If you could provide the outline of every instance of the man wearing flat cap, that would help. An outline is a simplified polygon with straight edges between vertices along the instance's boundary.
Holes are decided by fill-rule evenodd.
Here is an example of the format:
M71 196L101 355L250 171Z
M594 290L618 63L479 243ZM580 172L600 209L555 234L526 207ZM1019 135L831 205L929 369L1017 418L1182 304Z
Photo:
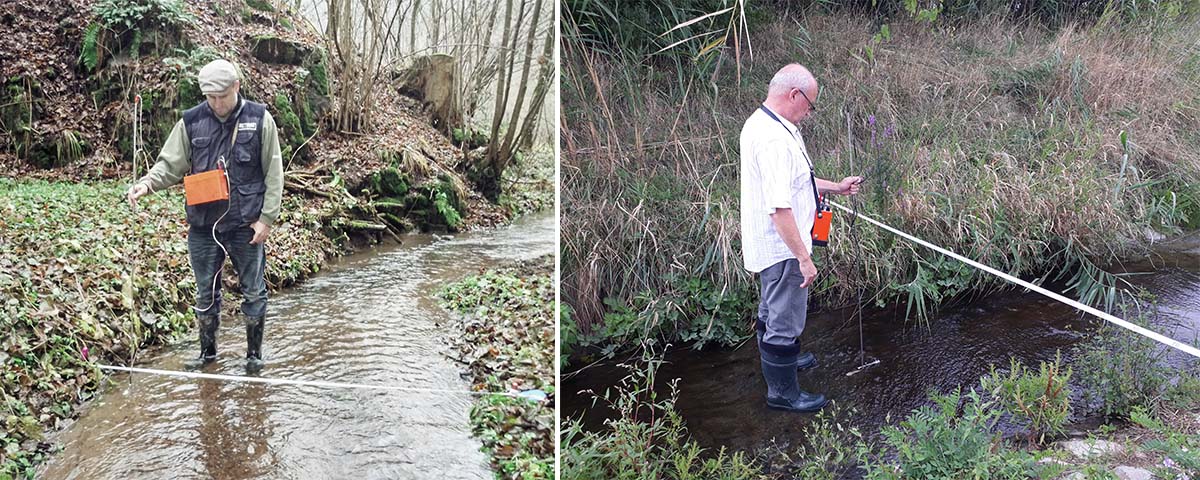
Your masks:
M203 67L197 76L205 101L185 111L165 142L153 168L127 191L127 197L132 207L141 196L177 184L185 176L221 169L228 187L228 199L186 206L189 257L197 285L195 312L199 329L200 356L187 365L196 369L216 360L216 342L221 306L221 272L227 255L237 274L243 299L241 306L247 337L246 369L254 373L262 368L262 341L267 302L264 243L279 215L283 184L282 160L275 122L264 105L241 98L237 68L227 60L216 60Z

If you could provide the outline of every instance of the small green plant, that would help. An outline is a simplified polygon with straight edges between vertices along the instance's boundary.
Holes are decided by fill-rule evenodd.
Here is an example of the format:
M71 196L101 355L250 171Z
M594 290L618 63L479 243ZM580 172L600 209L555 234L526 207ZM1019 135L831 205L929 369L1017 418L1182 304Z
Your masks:
M560 353L559 360L560 370L565 371L565 368L569 366L570 361L570 357L579 343L579 329L572 317L572 309L570 305L566 303L559 303L559 339Z
M58 138L55 142L56 158L55 163L58 165L65 165L83 158L84 148L84 143L79 134L71 130L63 130Z
M1069 416L1071 408L1068 383L1072 372L1068 366L1064 373L1061 354L1057 354L1054 363L1041 362L1037 373L1032 372L1015 358L1011 359L1010 367L1006 375L999 373L993 364L990 375L981 379L981 387L998 399L1001 406L1014 418L1024 423L1029 431L1029 442L1043 443L1047 433L1057 435L1062 433L1062 428Z
M948 394L931 396L935 405L921 407L913 412L897 426L885 426L881 431L886 452L881 452L873 446L865 444L860 447L858 454L868 479L907 479L911 478L957 480L965 479L1028 478L1035 468L1035 462L1029 454L1007 448L994 431L1000 412L991 401L985 401L974 389L964 395L957 389ZM894 460L887 460L888 453L894 454Z
M884 24L880 26L879 31L875 33L864 47L864 52L867 58L867 63L871 64L875 64L875 52L876 48L886 42L891 40L890 28L888 24Z
M462 219L459 213L451 204L448 196L445 191L438 190L435 195L434 201L434 205L440 215L444 218L446 225L452 228L456 228L462 223Z
M81 47L79 62L89 71L95 70L98 65L102 56L101 50L102 46L99 41L99 36L102 26L98 23L92 23L87 26L85 31Z
M1109 417L1128 418L1135 407L1144 407L1156 412L1172 375L1172 370L1163 359L1165 350L1158 348L1158 343L1139 335L1132 334L1123 329L1105 324L1100 327L1086 340L1080 343L1075 357L1074 368L1089 408ZM1122 306L1123 317L1138 325L1148 326L1150 311L1139 311L1136 316L1127 315L1133 309L1127 304Z
M1200 471L1200 435L1188 435L1180 431L1169 422L1165 422L1151 414L1145 407L1134 407L1130 414L1131 421L1158 434L1159 437L1147 441L1142 445L1147 450L1157 452L1165 456L1163 465L1155 470L1155 478L1186 478L1189 473L1194 474Z
M809 424L804 426L801 445L790 452L782 451L779 463L789 465L788 474L792 478L811 480L835 480L843 477L857 462L856 454L865 440L857 428L843 425L843 417L850 418L857 414L853 410L846 412L836 406L824 409L817 414Z
M259 11L271 13L275 12L275 9L271 2L267 0L245 0L246 5L254 9Z

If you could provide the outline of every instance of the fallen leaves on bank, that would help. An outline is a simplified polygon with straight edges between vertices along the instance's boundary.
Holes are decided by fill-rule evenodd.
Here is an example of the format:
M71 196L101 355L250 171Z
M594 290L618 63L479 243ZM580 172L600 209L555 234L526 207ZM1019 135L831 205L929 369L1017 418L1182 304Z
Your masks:
M471 414L474 431L492 457L492 464L499 478L553 478L554 472L554 330L554 264L552 255L538 259L480 273L446 287L440 294L445 307L463 314L450 337L459 360L465 364L476 390L503 392L539 389L546 392L550 401L541 403L506 397L488 397L477 400Z

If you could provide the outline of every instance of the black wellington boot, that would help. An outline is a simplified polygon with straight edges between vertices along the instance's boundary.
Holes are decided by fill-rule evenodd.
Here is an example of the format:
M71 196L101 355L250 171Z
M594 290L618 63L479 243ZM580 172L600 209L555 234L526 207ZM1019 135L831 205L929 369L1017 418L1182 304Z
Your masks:
M817 360L815 356L812 352L803 352L798 355L796 367L798 371L801 371L813 368L817 366ZM757 341L761 346L764 333L761 329L757 333Z
M787 355L778 355L763 351L760 346L760 358L763 375L767 385L767 404L769 408L795 412L817 412L829 402L824 395L807 393L800 389L796 374L797 354Z
M200 355L196 358L185 361L185 367L189 369L199 369L215 361L217 357L216 352L216 340L219 327L219 316L213 315L201 315L197 317L200 345Z
M249 317L248 315L245 320L247 339L247 360L245 368L247 372L256 373L262 369L265 363L262 359L262 345L265 316Z
M813 368L817 366L817 360L815 356L812 352L803 352L797 356L797 370L805 370Z

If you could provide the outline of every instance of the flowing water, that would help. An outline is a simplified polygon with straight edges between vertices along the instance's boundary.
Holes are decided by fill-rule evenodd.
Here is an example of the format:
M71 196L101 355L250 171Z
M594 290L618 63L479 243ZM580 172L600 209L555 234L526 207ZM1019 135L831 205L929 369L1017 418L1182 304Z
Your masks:
M113 376L115 383L55 440L65 447L46 464L39 479L113 479L388 478L492 478L487 461L469 427L470 396L236 383L137 374ZM339 260L301 286L271 296L264 344L268 365L260 374L265 377L461 390L469 388L458 364L446 359L449 318L433 296L442 285L490 266L554 253L557 223L552 215L538 215L504 228L455 236L412 235L404 237L404 244L384 247ZM218 343L221 359L207 373L244 375L245 330L237 319L223 319ZM169 370L182 370L182 361L197 354L195 340L165 350L138 366Z
M880 364L847 377L858 365L859 337L857 320L850 320L850 309L825 312L809 316L809 323L802 339L805 348L814 351L821 365L800 375L801 388L826 394L840 405L858 410L850 421L867 432L874 432L890 418L895 419L928 402L928 392L975 386L992 364L1006 368L1011 356L1036 367L1038 361L1052 361L1059 350L1068 358L1071 348L1097 325L1069 307L1034 293L1010 291L954 308L945 309L925 327L903 322L904 310L866 311L863 327L865 351ZM676 406L684 418L690 434L705 447L755 451L773 444L784 445L802 439L801 431L811 416L767 410L764 402L765 386L760 373L757 347L752 340L733 350L697 351L687 349L670 351L658 373L659 384L678 377L679 398ZM1194 341L1200 333L1200 235L1191 235L1161 248L1151 259L1126 265L1125 271L1151 273L1126 277L1132 284L1144 287L1158 296L1159 312L1153 328L1183 341ZM564 382L562 389L564 417L583 418L586 429L601 429L603 420L614 413L602 407L594 408L592 392L602 393L628 373L622 368L609 364L585 370ZM1166 361L1182 366L1184 354L1172 351Z

